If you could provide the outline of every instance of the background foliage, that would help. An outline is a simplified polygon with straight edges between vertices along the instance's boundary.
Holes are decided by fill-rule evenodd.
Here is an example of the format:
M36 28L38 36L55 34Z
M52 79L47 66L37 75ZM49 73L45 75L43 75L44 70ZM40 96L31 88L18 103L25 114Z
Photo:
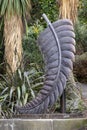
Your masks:
M32 0L32 5L33 9L31 15L31 17L34 19L32 20L39 19L41 20L42 18L42 14L45 13L46 13L46 14L52 22L58 18L58 10L56 5L56 1L52 0Z

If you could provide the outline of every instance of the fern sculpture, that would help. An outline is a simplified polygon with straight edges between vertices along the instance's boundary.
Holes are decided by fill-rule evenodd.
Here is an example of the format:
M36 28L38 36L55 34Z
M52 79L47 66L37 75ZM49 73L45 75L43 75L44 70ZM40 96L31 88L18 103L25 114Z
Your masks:
M46 112L48 107L51 107L57 100L62 94L65 88L67 79L68 79L70 73L73 69L73 62L75 58L74 54L75 52L75 39L74 41L75 36L73 26L71 21L66 19L62 19L64 20L59 20L55 22L52 24L50 23L48 27L41 33L38 39L38 43L41 51L42 52L45 64L45 77L44 84L42 88L38 94L36 98L31 101L24 106L22 107L18 107L16 108L19 113L22 114L38 114Z

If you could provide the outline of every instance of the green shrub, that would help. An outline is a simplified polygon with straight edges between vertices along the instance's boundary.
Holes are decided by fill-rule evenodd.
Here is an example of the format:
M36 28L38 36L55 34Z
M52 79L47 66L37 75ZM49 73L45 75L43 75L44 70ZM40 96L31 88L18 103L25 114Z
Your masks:
M87 23L87 0L80 0L79 3L79 9L78 14L79 20L83 23Z
M44 76L42 72L40 70L39 66L37 64L33 63L32 62L29 66L28 71L22 72L19 68L15 76L13 76L11 80L8 80L7 76L0 75L0 103L2 110L2 115L6 117L11 117L14 113L15 112L14 109L15 105L20 105L20 106L24 105L28 102L33 98L35 98L35 97L42 86L43 84L43 80Z
M77 44L81 44L83 48L80 49L85 49L82 51L86 52L87 50L87 24L83 23L85 24L82 24L78 21L75 27L76 40Z
M42 66L44 66L43 61L43 59L41 53L37 44L37 39L39 35L40 32L43 31L44 27L41 25L40 24L38 20L37 20L35 24L31 26L28 27L27 25L26 28L27 26L26 31L26 35L24 36L23 43L24 55L25 69L28 68L29 63L33 63L32 62L37 64L41 67L42 71L44 67Z
M82 92L80 87L78 86L77 88L76 85L72 85L68 80L66 90L66 109L68 113L77 113L82 112L87 109L86 105L83 99L82 98Z
M41 21L42 14L45 13L49 18L52 22L58 19L58 12L56 4L56 1L52 0L32 0L32 17L33 21L36 19L40 19Z

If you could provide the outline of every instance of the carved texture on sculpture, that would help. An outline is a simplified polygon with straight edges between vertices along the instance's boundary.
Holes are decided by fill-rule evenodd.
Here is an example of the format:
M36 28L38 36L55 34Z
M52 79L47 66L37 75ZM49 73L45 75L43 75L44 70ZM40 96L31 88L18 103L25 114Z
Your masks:
M66 84L66 82L70 73L73 69L73 62L75 58L74 54L75 52L75 36L73 26L70 20L65 19L63 20L59 20L53 23L52 26L53 26L58 37L61 50L61 55L58 48L59 47L56 42L55 38L52 32L48 26L40 35L38 39L38 44L39 46L44 59L45 65L45 75L44 84L42 88L38 94L36 98L31 101L24 106L22 107L18 107L16 108L19 113L22 114L38 114L46 112L48 107L51 107L57 100L62 94L65 88Z

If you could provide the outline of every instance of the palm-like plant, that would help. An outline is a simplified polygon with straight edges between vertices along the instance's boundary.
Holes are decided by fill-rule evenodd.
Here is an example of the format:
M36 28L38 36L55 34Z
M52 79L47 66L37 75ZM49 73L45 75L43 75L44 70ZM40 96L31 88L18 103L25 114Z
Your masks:
M20 65L22 60L22 51L23 53L22 46L22 37L23 25L22 18L26 16L25 15L29 16L31 7L30 0L0 0L0 16L4 17L4 38L5 54L5 59L7 64L6 65L6 69L9 74L12 72L13 73L15 73L17 69Z

